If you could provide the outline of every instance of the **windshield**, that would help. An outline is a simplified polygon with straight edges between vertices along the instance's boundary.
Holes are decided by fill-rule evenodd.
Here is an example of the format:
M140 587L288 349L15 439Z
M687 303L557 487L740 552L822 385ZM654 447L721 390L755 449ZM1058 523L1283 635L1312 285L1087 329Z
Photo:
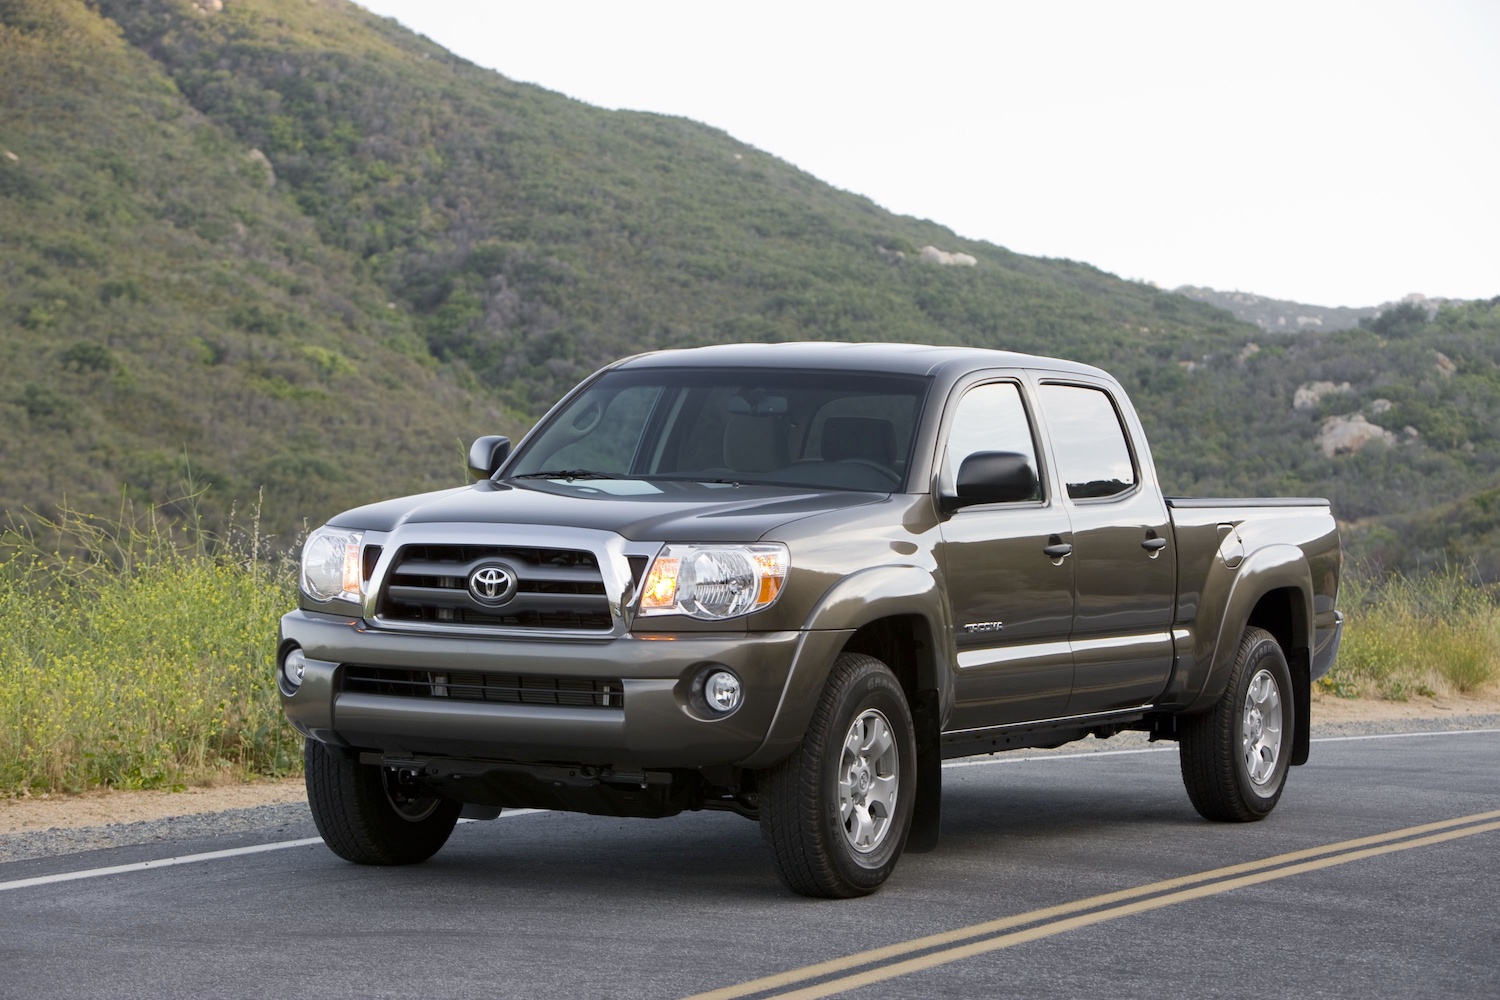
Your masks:
M928 385L926 378L850 372L793 372L738 369L695 370L643 368L607 372L540 427L510 467L509 477L656 479L768 484L834 489L889 492L900 489L910 460L913 438Z

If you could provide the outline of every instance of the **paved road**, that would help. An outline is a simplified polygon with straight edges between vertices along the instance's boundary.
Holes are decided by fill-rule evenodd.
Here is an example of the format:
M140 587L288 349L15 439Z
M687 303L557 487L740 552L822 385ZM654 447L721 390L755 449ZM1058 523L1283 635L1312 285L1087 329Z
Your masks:
M459 827L447 848L428 864L402 869L366 869L341 862L319 844L17 887L24 880L313 836L310 826L0 864L0 996L557 997L807 996L958 997L1473 997L1500 997L1500 731L1318 742L1270 820L1245 826L1206 824L1191 810L1179 780L1175 751L981 760L945 770L944 843L936 853L908 856L880 894L851 902L810 901L786 895L774 878L753 824L723 813L642 822L539 812ZM756 980L878 948L891 952L770 982Z

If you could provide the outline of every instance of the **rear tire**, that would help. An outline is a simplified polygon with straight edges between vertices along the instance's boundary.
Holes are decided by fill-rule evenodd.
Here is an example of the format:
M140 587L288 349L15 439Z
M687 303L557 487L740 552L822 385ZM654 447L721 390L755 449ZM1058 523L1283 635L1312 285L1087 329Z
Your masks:
M1273 636L1261 628L1249 627L1243 634L1225 691L1212 710L1183 720L1180 736L1180 758L1183 780L1193 805L1204 818L1217 821L1246 822L1260 820L1270 813L1281 797L1294 747L1294 693L1285 654Z
M781 880L794 892L811 897L842 898L868 895L887 880L903 851L912 816L916 789L916 749L911 715L899 682L883 662L860 653L839 656L800 746L784 761L759 775L761 830Z
M445 844L456 824L462 806L458 802L422 795L419 789L401 781L395 769L363 764L318 741L307 739L304 752L308 799L315 825L331 851L351 862L375 865L405 865L427 860Z

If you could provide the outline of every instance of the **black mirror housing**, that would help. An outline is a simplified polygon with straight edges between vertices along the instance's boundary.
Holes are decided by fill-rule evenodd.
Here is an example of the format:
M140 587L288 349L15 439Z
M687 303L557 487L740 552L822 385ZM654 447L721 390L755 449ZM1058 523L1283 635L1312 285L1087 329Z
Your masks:
M478 481L488 479L492 477L510 453L511 445L509 438L498 435L486 435L474 441L469 450L467 460L467 472L471 481Z
M945 507L950 510L970 504L1023 502L1040 498L1038 477L1027 456L1012 452L977 452L966 457L959 468L956 484L956 497L946 498Z

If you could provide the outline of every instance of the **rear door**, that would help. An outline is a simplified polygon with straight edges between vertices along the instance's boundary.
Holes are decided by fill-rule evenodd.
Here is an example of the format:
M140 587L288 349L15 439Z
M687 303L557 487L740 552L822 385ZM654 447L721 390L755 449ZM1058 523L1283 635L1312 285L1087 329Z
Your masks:
M991 377L963 387L948 417L933 495L950 495L961 460L977 451L1008 451L1028 455L1041 480L1035 496L1022 502L966 506L955 511L942 522L939 557L953 611L953 639L958 655L954 713L945 729L958 732L1060 716L1067 704L1072 681L1072 659L1067 641L1073 618L1073 563L1047 555L1044 549L1069 542L1068 513L1046 485L1049 480L1020 375Z
M1071 525L1076 599L1070 635L1074 672L1068 716L1123 710L1150 703L1164 688L1172 665L1171 627L1175 589L1175 563L1167 511L1134 415L1112 384L1083 378L1053 379L1038 377L1037 394Z

